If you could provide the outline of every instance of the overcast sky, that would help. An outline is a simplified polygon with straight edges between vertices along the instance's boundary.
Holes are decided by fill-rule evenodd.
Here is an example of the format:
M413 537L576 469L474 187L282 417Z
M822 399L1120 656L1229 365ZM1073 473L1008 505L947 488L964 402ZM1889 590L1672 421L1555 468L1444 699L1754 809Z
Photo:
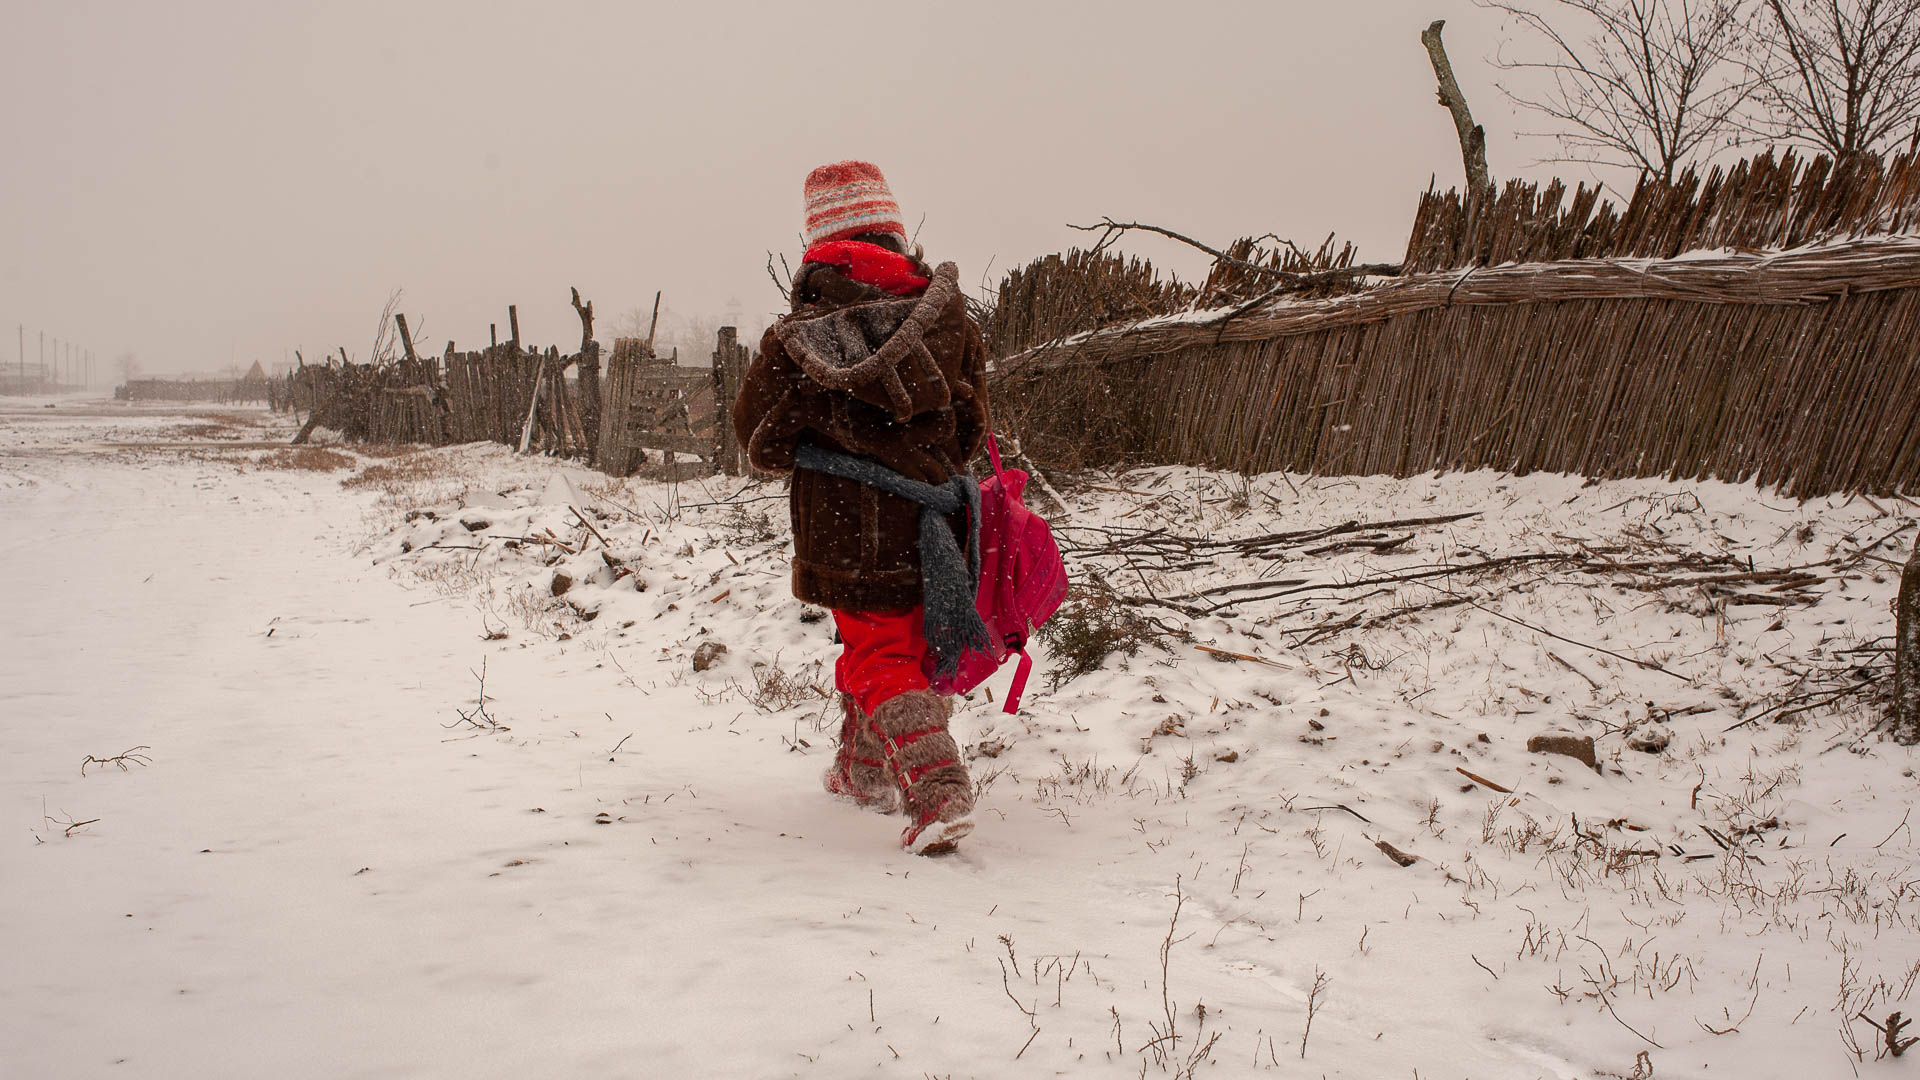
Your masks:
M30 364L40 330L94 350L103 379L117 354L133 351L149 372L280 361L299 347L310 360L342 345L363 360L385 297L396 288L425 348L477 347L514 302L528 342L577 343L569 285L597 303L601 339L660 288L672 312L762 324L781 303L763 268L769 251L798 255L803 175L814 165L856 156L880 165L931 259L956 259L970 288L1085 238L1064 226L1108 215L1157 223L1216 243L1269 230L1308 245L1335 231L1373 261L1401 256L1414 200L1436 172L1443 187L1460 183L1459 149L1417 35L1433 18L1447 18L1446 40L1466 95L1487 128L1495 176L1544 175L1527 163L1545 153L1493 87L1501 20L1464 0L972 2L671 2L505 4L484 2L170 3L0 0L0 326L24 324ZM1169 243L1139 239L1130 248L1190 275L1204 264ZM0 364L16 361L16 341L3 341Z

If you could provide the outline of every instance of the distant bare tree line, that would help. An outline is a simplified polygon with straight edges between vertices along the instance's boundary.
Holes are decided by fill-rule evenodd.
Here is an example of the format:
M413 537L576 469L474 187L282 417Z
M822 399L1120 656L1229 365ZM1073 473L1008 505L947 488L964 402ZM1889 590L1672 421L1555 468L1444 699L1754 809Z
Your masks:
M1543 134L1558 145L1550 160L1626 168L1668 183L1689 163L1734 145L1753 143L1794 145L1818 150L1838 159L1911 148L1920 140L1920 0L1475 0L1510 18L1524 44L1495 56L1494 65L1520 78L1498 85L1512 102L1553 122Z

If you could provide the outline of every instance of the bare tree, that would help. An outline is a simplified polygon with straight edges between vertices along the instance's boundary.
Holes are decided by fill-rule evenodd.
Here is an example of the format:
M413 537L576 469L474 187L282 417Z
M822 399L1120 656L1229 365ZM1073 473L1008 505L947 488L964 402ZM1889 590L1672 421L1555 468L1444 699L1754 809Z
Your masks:
M1812 145L1839 159L1882 149L1920 122L1920 0L1764 0L1753 33L1753 56L1749 65L1757 84L1755 132L1763 137Z
M1555 121L1556 130L1535 133L1556 139L1560 151L1552 160L1627 168L1670 184L1676 172L1693 159L1731 144L1739 134L1738 115L1753 94L1753 83L1739 57L1745 0L1544 0L1529 7L1506 0L1475 0L1480 6L1503 12L1546 49L1544 59L1496 58L1495 64L1525 83L1539 81L1541 86L1498 84L1511 101Z

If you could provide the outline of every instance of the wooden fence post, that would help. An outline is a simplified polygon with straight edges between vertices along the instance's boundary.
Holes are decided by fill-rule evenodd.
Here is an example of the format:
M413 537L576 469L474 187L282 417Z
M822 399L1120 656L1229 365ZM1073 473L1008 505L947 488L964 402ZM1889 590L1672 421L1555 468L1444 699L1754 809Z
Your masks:
M578 361L578 384L581 396L580 433L584 451L590 464L597 463L604 440L601 429L602 399L599 346L593 335L593 306L591 301L582 303L577 288L572 290L572 300L582 323L582 343Z
M738 341L737 327L727 326L719 328L713 360L713 375L716 399L715 470L730 475L744 475L751 471L746 456L746 448L740 445L732 427L731 416L732 403L740 391L751 351Z
M723 326L718 330L715 350L711 359L711 369L715 398L714 450L712 463L715 473L733 474L733 453L735 440L730 419L731 404L734 390L728 378L728 366L737 337L737 327Z
M413 340L404 313L395 313L396 324L403 346L405 359L410 362L418 362Z
M600 469L618 478L631 475L634 465L634 449L627 443L626 436L631 401L633 371L639 344L638 339L616 339L608 364L605 398L602 403L599 428L600 448L598 458Z

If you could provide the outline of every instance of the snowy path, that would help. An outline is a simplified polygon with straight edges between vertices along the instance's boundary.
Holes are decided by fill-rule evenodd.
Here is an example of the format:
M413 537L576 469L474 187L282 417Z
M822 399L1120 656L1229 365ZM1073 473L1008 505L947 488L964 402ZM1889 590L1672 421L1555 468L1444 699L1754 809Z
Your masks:
M868 1054L887 1041L952 1061L978 1032L950 1021L942 1038L921 957L934 941L993 943L988 891L1046 909L1063 907L1043 849L1008 861L1042 869L983 883L980 863L902 861L884 828L815 794L812 761L729 762L728 719L671 694L641 700L584 657L509 650L488 659L493 714L516 717L512 739L453 739L454 705L470 707L481 646L472 609L402 591L347 553L362 523L331 477L265 472L236 483L230 466L157 460L8 468L0 511L38 553L9 574L8 646L0 655L8 752L0 789L7 821L33 823L47 843L0 845L0 946L10 975L0 984L0 1057L9 1076L141 1076L756 1075L821 1054ZM114 754L146 745L151 767L79 771L82 757ZM712 726L706 736L652 744L647 728ZM69 836L40 822L43 801L53 818L96 821ZM930 1022L922 1036L883 1030L893 1016ZM553 715L522 723L530 701L554 705ZM611 761L607 751L630 729L641 733Z
M59 423L0 413L0 510L18 544L0 585L7 607L0 677L0 917L0 1076L11 1077L900 1076L1172 1075L1204 1035L1221 1034L1193 1076L1625 1077L1647 1049L1663 1075L1751 1075L1765 1061L1821 1076L1846 1068L1831 1009L1836 985L1885 983L1874 1010L1898 1007L1915 947L1907 760L1797 750L1775 730L1713 741L1725 718L1707 713L1669 756L1618 758L1606 777L1521 750L1540 697L1588 695L1589 676L1545 663L1538 639L1488 618L1452 634L1472 650L1428 653L1418 695L1404 681L1418 662L1342 680L1293 655L1286 670L1149 656L1034 698L1020 721L977 701L957 721L965 741L1004 737L1004 756L978 759L985 820L959 857L916 860L897 851L898 824L820 794L819 702L765 713L743 700L755 656L796 666L831 655L818 626L800 625L777 566L682 523L670 538L602 522L652 588L583 580L571 594L602 610L566 637L501 617L540 588L495 595L507 578L435 578L396 558L395 512L329 474L253 469L247 453L72 452L77 445L167 437L164 420L108 411ZM1764 866L1735 881L1715 862L1607 869L1563 824L1621 819L1661 846L1712 853L1688 804L1700 783L1782 823ZM544 466L480 452L465 459L523 525ZM1581 667L1642 696L1679 694L1669 680L1574 653ZM733 647L717 671L692 677L687 656L708 635ZM483 659L494 733L463 726ZM1458 762L1521 787L1510 802L1460 780ZM1379 837L1424 857L1404 871L1372 850ZM1216 644L1273 655L1274 647L1221 625ZM1304 1063L1300 1043L1317 972L1327 974ZM151 765L79 768L141 745ZM1167 1063L1155 1051L1170 1008L1180 1032ZM1719 630L1738 642L1772 615Z
M897 825L825 799L814 782L820 758L738 751L791 730L749 710L702 707L689 688L636 696L585 650L485 647L472 608L401 588L348 552L363 538L365 505L324 474L236 473L226 462L61 456L17 459L0 471L0 511L36 554L12 565L0 697L7 741L0 807L35 835L0 847L0 1056L7 1076L523 1076L856 1075L879 1058L964 1063L988 1034L1012 1054L1029 1032L993 978L996 934L1065 917L1124 928L1126 899L1059 876L1065 837L1023 842L1011 827L968 859L908 860L893 846ZM471 738L443 727L473 703L472 669L486 654L491 713L512 719L511 737ZM153 759L128 771L79 765L138 746ZM972 953L978 972L955 987L951 959Z

